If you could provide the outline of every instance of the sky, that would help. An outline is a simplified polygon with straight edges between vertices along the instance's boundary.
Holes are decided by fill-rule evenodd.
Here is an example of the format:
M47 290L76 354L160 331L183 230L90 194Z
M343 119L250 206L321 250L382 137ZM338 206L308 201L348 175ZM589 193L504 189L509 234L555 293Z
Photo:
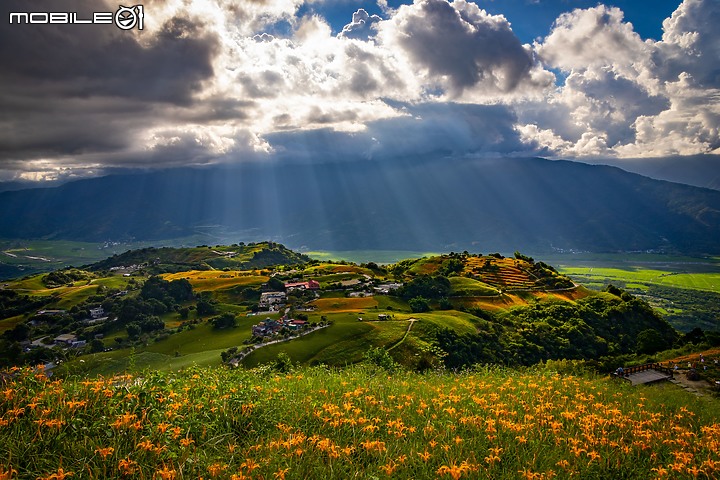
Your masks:
M717 0L591 2L583 0L375 0L144 0L144 29L123 30L111 24L9 24L10 12L77 12L79 18L91 18L94 12L116 12L119 3L75 0L41 1L3 0L0 11L0 181L52 182L127 170L251 162L330 162L418 158L517 157L534 156L621 165L663 159L682 169L685 157L717 166L720 145L720 4Z

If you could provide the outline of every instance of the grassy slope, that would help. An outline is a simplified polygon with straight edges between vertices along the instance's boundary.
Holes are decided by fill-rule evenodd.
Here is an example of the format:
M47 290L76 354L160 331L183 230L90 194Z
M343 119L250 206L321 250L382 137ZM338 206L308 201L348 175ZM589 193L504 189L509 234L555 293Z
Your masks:
M634 389L626 383L556 374L544 371L485 370L461 375L396 373L358 367L335 372L319 368L298 370L287 374L207 369L172 375L145 372L140 378L102 379L71 379L46 384L27 371L9 381L0 415L8 425L0 430L0 441L6 454L0 460L0 475L15 470L18 478L55 478L72 473L72 478L127 478L130 469L136 478L232 478L338 479L357 478L451 478L538 479L561 478L716 478L720 472L720 404L706 398L697 398L672 385Z

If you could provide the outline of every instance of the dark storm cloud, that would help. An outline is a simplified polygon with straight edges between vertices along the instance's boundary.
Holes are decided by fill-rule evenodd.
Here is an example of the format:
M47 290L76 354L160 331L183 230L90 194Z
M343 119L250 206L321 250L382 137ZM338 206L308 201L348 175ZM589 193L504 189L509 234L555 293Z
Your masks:
M106 96L181 104L188 104L203 80L213 76L212 59L219 43L213 35L204 33L200 26L189 19L173 18L164 24L160 32L146 46L139 44L137 36L109 25L35 25L19 24L7 25L0 30L0 60L3 66L2 83L15 87L26 85L37 86L33 93L45 92L49 95L85 97ZM0 8L0 18L7 19L10 12L58 10L55 2L3 2ZM63 11L77 11L90 17L89 11L113 11L99 2L89 9L88 2L80 3L63 3Z
M247 103L210 101L197 108L190 108L204 81L213 78L212 61L218 50L218 39L200 24L189 19L174 17L165 22L155 33L122 31L113 25L8 24L0 28L0 146L2 169L9 168L11 159L55 158L107 152L104 161L110 166L124 163L124 157L111 154L140 148L136 143L137 136L157 125L178 120L211 122L226 118L242 118ZM49 1L4 1L0 6L0 17L6 22L10 12L36 12L51 11L78 12L79 18L91 18L93 12L113 12L118 5L95 2L65 1L61 4Z
M324 129L275 133L266 137L276 150L277 157L284 160L301 161L380 159L390 161L394 158L404 158L415 155L421 157L428 155L451 156L510 154L527 151L513 125L517 120L512 110L504 105L488 106L447 103L441 104L430 103L405 107L406 116L369 122L366 131L349 133Z

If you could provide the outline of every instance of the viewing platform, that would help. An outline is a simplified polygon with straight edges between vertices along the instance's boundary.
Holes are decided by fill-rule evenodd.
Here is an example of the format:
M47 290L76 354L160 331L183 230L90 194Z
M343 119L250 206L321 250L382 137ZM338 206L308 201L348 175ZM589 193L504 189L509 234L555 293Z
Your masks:
M630 381L632 385L648 384L660 381L671 380L673 377L673 370L658 363L650 363L643 365L625 368L612 374L615 377Z

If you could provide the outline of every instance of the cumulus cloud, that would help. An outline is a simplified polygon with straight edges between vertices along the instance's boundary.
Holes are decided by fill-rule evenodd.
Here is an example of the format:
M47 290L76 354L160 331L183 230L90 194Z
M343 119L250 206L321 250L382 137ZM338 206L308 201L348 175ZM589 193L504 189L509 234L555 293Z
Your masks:
M412 64L418 66L429 79L449 89L451 94L458 95L468 88L479 87L487 91L502 93L513 92L521 83L531 81L530 72L534 65L532 53L522 45L511 29L508 21L501 15L490 15L475 4L460 0L450 3L444 0L418 0L412 5L401 6L391 20L380 25L382 39L389 44L395 46L408 56Z
M686 155L710 152L718 148L718 134L720 107L717 85L720 39L715 30L713 19L720 20L720 4L706 0L685 0L671 17L664 22L664 34L661 41L642 41L619 9L603 6L570 12L559 17L549 35L534 46L540 57L548 66L569 72L565 83L547 99L554 111L563 111L564 115L549 114L543 105L522 105L519 110L520 122L526 122L522 130L527 140L542 144L552 138L552 142L545 144L557 155L578 157L591 156L648 157L666 155Z
M377 15L371 15L364 9L360 8L353 14L351 23L344 26L342 30L338 35L340 37L366 40L375 34L375 25L382 21L381 17Z
M381 16L359 7L338 34L323 16L320 0L308 11L305 0L147 0L145 4L145 31L123 31L108 25L6 25L0 33L0 178L47 178L98 173L116 168L156 167L269 159L382 158L397 156L540 155L571 158L676 155L716 152L720 149L720 38L714 26L720 21L720 4L712 0L685 0L664 26L662 41L642 40L618 8L602 6L563 13L549 29L546 37L532 45L522 44L503 15L491 15L469 0L418 0L393 10L385 0L377 1ZM10 0L0 3L0 12L57 10L55 2ZM117 4L66 0L62 10L81 12L113 11Z

